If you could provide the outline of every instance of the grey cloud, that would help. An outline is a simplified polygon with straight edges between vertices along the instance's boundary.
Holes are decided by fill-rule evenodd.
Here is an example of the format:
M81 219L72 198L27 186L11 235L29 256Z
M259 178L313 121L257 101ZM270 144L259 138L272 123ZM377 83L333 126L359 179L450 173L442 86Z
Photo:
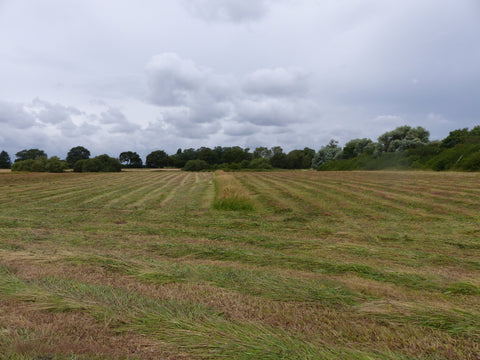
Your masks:
M8 102L0 100L0 123L6 124L13 128L20 129L26 129L32 127L36 125L35 117L31 113L27 111L25 106L22 104Z
M234 137L245 136L250 136L258 133L260 129L260 128L251 124L246 123L242 123L230 121L223 125L223 133L226 135Z
M176 108L163 109L162 114L162 121L157 123L156 128L160 127L162 131L168 130L173 132L177 136L190 139L199 139L206 138L219 132L220 128L218 121L202 122L198 122L196 118L197 115L195 111L187 107L174 107ZM149 129L155 129L151 125Z
M101 132L102 128L99 126L85 121L77 125L70 120L56 126L61 132L63 136L70 138L79 138L90 137Z
M164 106L180 105L188 102L190 93L199 89L203 80L206 76L207 71L196 66L194 62L180 58L177 54L171 53L164 53L153 57L148 63L146 68L149 90L149 97L150 101L157 105Z
M254 71L243 78L215 73L199 66L189 60L185 60L175 54L168 53L155 56L147 66L147 73L151 102L159 107L159 111L165 124L172 127L180 137L199 137L218 133L219 127L223 134L230 136L245 136L260 131L258 127L282 127L303 122L319 110L312 105L315 102L308 97L308 84L305 73L298 69L273 68Z
M239 0L183 0L183 3L191 13L207 21L228 21L241 23L244 22L256 21L264 17L268 12L273 1L267 0L257 0L253 1Z
M292 124L299 124L315 116L318 109L315 108L315 105L308 100L296 101L287 101L283 99L271 98L263 98L261 99L245 99L238 103L237 110L237 118L243 121L247 121L253 124L261 126L286 126Z
M129 121L125 115L124 115L120 109L116 108L110 108L106 111L101 113L99 119L100 124L109 125L115 125L112 127L108 127L108 132L113 133L124 133L126 134L131 133L140 129L140 126Z
M304 96L308 90L308 75L299 69L288 70L283 68L275 68L273 69L260 69L246 76L243 86L244 91L254 94L272 96Z
M36 117L41 123L48 124L58 124L62 122L70 120L72 115L80 115L83 113L74 107L70 106L66 106L56 103L57 104L52 104L46 101L37 98L32 101L31 109L34 113Z

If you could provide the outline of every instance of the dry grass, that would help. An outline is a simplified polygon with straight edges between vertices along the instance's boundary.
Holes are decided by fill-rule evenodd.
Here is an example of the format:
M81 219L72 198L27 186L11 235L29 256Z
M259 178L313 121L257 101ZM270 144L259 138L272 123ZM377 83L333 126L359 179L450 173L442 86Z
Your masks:
M0 174L0 345L7 359L42 358L90 358L95 355L105 359L208 358L333 359L337 358L422 359L479 359L480 315L480 232L479 175L458 173L375 172L328 172L201 173L130 171L117 174ZM213 206L221 198L244 198L252 206L247 210Z

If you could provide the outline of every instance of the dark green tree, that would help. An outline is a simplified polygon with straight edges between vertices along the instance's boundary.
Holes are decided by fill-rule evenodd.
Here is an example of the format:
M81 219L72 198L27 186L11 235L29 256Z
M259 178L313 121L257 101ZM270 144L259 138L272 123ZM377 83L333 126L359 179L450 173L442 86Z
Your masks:
M188 161L183 169L185 171L200 171L205 170L210 168L210 166L207 162L203 160L198 159L196 160L190 160Z
M79 160L88 159L90 158L90 151L84 147L80 146L79 146L72 148L67 154L66 161L71 168L73 168L74 164Z
M212 165L218 162L218 157L216 152L215 152L211 149L207 147L201 147L203 148L198 149L198 159L201 160L205 161L209 164Z
M293 150L287 154L286 163L286 167L289 169L306 169L311 167L311 163L315 153L314 149L304 148L304 150Z
M119 160L124 168L142 168L143 164L142 160L138 154L138 153L130 151L126 151L128 152L122 152L119 156Z
M15 162L20 161L28 160L29 159L34 160L38 158L43 157L47 158L47 154L42 150L36 149L30 149L26 150L26 149L20 151L16 153L16 158Z
M286 168L287 166L287 156L283 151L283 150L280 146L276 146L271 148L272 154L272 156L270 160L271 165L276 168Z
M2 151L0 154L0 169L9 169L11 166L11 160L9 155L6 151Z
M150 153L146 158L146 167L149 168L162 168L166 166L170 165L170 159L166 152L162 150L158 150Z
M253 159L264 158L270 159L272 156L272 150L267 148L268 147L256 147L253 153Z
M244 160L251 160L251 155L248 148L244 149L238 146L233 146L235 147L232 147L223 154L221 159L222 163L229 163L227 164L235 163L239 164Z

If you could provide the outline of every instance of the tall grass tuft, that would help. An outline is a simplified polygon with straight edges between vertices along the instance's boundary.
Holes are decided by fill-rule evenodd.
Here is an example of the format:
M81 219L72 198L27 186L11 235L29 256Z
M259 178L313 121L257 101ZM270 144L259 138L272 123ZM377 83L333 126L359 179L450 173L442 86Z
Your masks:
M254 207L250 196L245 188L238 182L233 175L227 174L222 171L217 171L215 180L216 192L216 196L213 204L213 208L219 210L248 211L253 211Z

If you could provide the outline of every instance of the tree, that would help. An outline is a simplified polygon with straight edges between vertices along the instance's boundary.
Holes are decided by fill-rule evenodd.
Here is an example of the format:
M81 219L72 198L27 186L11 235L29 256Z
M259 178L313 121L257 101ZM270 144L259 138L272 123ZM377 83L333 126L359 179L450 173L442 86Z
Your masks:
M11 160L9 155L6 151L2 151L0 154L0 169L9 169L11 166Z
M276 168L286 168L287 166L287 156L283 151L283 150L280 146L276 146L271 148L272 154L272 156L270 160L271 165Z
M165 151L161 150L157 150L150 153L146 158L146 167L151 168L162 168L169 165L170 161L169 157Z
M451 148L459 144L470 142L478 142L480 137L480 126L476 126L469 131L468 132L468 128L459 129L451 131L446 138L442 140L441 146L444 148Z
M270 159L272 156L272 150L271 150L266 147L256 147L253 153L253 159L265 158Z
M28 160L29 159L34 160L38 158L43 157L47 158L47 154L42 150L36 149L32 149L26 150L26 149L20 151L16 153L16 158L15 162L20 161Z
M143 167L143 163L142 160L138 154L138 153L130 151L126 151L128 152L122 152L119 156L119 160L121 163L123 167L130 168L139 168Z
M311 163L314 155L316 155L314 149L304 148L304 150L293 150L287 154L286 163L288 169L306 169L311 167Z
M412 127L406 125L398 127L392 131L382 134L378 139L380 146L381 152L398 152L417 147L425 145L429 142L429 132L422 127L410 128Z
M198 159L206 162L211 165L212 165L218 162L218 157L216 152L215 152L211 149L207 147L201 147L198 151Z
M248 148L244 149L238 146L233 146L235 147L232 147L223 154L221 159L222 163L226 163L230 164L232 163L236 163L240 164L243 160L251 160L251 155Z
M338 141L332 139L327 145L322 147L315 155L312 160L312 167L316 169L317 168L324 163L328 162L335 159L341 152L342 150L338 145Z
M365 152L372 154L375 148L374 144L373 144L372 140L365 138L361 139L353 139L346 143L343 149L342 154L342 159L349 159L354 158L360 155Z
M75 163L79 160L88 159L90 158L90 151L82 146L78 146L73 148L67 153L66 161L71 168L73 168Z

